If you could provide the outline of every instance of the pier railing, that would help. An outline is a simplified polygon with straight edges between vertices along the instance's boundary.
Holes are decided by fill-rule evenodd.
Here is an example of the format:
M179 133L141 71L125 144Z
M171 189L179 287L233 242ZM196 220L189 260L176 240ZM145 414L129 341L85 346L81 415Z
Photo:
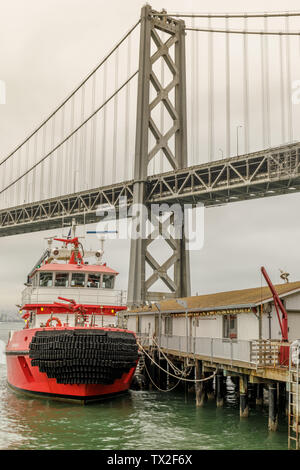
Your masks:
M251 362L253 362L259 367L264 367L268 366L273 367L284 366L288 367L288 363L289 351L290 343L284 343L277 340L267 340L261 339L251 341Z
M280 367L289 365L285 360L288 354L289 343L284 343L274 340L245 340L218 338L181 336L171 335L162 335L158 338L154 338L145 333L137 333L138 339L142 346L158 346L168 351L173 351L190 354L194 354L206 357L212 362L220 359L230 363L237 362L241 362L256 368L263 367Z
M231 361L237 361L251 363L251 341L243 340L238 340L217 338L199 337L173 336L161 335L159 343L162 348L169 350L177 351L192 354L196 354L209 357L212 360L217 358L224 359Z

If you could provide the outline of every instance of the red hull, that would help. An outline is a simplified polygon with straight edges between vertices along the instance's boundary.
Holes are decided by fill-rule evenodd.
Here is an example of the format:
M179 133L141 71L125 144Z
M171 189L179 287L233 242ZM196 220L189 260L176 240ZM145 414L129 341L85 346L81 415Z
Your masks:
M29 356L29 345L34 335L39 331L55 331L76 330L76 328L37 328L35 329L26 329L14 332L12 337L9 341L6 349L7 371L7 378L8 384L14 389L29 394L34 394L38 396L46 396L54 399L71 400L75 400L84 403L90 401L102 399L128 391L135 371L135 366L125 373L111 384L65 384L57 383L56 378L49 378L46 373L40 372L38 367L31 364L32 360ZM86 328L86 330L100 330L121 332L126 331L121 329L95 328Z

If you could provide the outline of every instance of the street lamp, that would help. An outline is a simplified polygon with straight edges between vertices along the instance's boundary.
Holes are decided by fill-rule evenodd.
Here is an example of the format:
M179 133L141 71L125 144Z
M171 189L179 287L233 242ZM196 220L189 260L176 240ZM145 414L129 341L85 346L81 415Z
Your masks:
M237 157L239 154L238 139L238 134L239 128L240 128L244 127L242 125L238 125L237 127L236 125L236 133L237 149Z

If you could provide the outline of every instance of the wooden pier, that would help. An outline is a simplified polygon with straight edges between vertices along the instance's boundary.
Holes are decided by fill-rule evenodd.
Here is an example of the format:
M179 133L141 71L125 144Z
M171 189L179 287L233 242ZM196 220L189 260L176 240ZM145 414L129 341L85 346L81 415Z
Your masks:
M178 370L184 370L187 365L192 369L188 376L188 381L189 390L193 392L195 397L195 403L197 407L205 406L206 402L214 399L218 408L224 406L226 391L226 379L230 377L236 388L236 392L239 399L240 419L251 417L250 399L255 406L263 406L267 395L268 417L268 428L270 432L275 432L278 428L280 410L288 415L288 445L290 449L300 449L299 404L299 395L300 389L298 368L280 364L280 349L283 344L277 341L257 340L252 342L249 346L249 361L239 360L233 357L223 357L203 354L183 348L184 338L170 338L172 343L172 349L167 348L163 338L150 337L144 334L138 336L143 363L147 369L139 372L144 374L144 387L156 387L160 390L172 390L176 381L174 373L169 377L167 373L171 371L168 361L176 366ZM239 341L229 341L237 346ZM174 347L177 340L178 348ZM287 343L284 347L291 347ZM233 352L232 344L230 348Z

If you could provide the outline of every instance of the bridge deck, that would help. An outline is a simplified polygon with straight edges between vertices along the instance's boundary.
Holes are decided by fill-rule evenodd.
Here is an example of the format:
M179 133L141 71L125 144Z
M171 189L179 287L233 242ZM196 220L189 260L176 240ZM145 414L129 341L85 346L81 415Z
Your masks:
M300 143L293 144L263 151L226 159L147 177L147 186L146 203L184 203L195 204L200 202L207 206L212 206L232 202L292 193L300 190ZM61 226L63 219L67 224L75 215L77 223L92 223L100 220L96 213L99 205L106 204L111 205L118 214L121 198L126 198L127 208L132 204L134 181L132 180L113 185L61 196L47 200L39 201L0 210L0 237L35 231L53 229Z

